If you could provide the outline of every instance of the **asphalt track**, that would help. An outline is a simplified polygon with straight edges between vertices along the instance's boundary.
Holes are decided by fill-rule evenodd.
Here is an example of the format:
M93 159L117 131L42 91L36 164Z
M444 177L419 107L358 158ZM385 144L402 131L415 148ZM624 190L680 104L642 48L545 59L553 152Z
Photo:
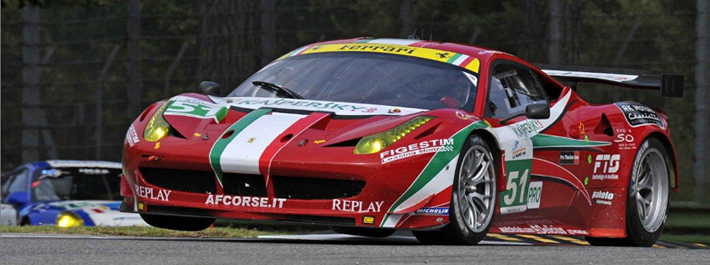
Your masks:
M334 234L293 235L238 239L166 238L64 235L14 234L0 234L0 264L161 264L377 264L462 264L466 263L495 264L710 264L710 248L704 245L684 244L662 242L652 248L596 247L583 245L579 238L544 236L501 235L493 234L477 246L435 246L421 245L410 234L400 233L386 239L376 239Z

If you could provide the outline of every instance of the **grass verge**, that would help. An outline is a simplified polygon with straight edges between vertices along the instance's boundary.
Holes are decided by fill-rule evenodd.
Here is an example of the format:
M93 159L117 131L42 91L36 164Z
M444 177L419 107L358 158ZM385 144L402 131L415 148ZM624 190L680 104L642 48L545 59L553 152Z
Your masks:
M694 243L700 243L708 245L710 245L710 235L691 235L687 234L683 235L665 234L660 235L660 240L665 241L675 242Z
M194 232L170 230L153 227L83 227L61 228L54 226L0 226L0 233L27 233L50 234L72 234L95 235L128 236L163 237L182 237L205 238L226 238L255 237L261 235L267 235L280 234L276 232L267 232L254 229L219 227L209 228L202 231L194 231Z

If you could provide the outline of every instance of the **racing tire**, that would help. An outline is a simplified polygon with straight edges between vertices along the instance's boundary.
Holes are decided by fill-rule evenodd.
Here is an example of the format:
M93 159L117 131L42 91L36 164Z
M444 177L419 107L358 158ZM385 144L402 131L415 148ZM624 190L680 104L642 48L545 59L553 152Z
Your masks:
M152 226L162 228L174 230L189 231L198 231L203 230L211 226L214 222L215 218L184 217L180 216L155 215L145 214L140 214L141 218L147 223Z
M670 189L669 184L671 173L674 169L668 152L663 144L657 139L652 137L645 140L636 153L629 183L626 206L626 226L627 236L623 238L605 238L585 237L591 246L627 246L650 247L657 241L660 236L666 221Z
M369 237L378 238L382 238L390 236L397 230L393 229L372 228L354 227L330 227L331 230L337 233L352 235Z
M449 213L449 223L439 230L425 231L412 230L413 235L422 243L427 244L450 245L475 245L485 237L491 225L495 211L497 197L496 188L496 179L498 175L498 161L491 151L490 147L482 137L477 135L470 135L464 145L459 158L452 188L452 196Z

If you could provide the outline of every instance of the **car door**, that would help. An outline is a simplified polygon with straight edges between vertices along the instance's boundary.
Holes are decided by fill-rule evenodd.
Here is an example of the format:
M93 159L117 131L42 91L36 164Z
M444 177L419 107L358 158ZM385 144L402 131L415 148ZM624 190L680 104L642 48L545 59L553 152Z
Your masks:
M530 69L520 64L509 61L499 60L491 65L491 72L489 78L488 97L485 108L485 116L492 121L502 126L494 129L504 150L504 163L505 175L499 186L499 206L501 214L513 217L520 215L529 215L531 210L540 209L540 191L543 186L541 182L533 180L533 142L531 138L544 128L542 121L537 119L527 119L526 114L526 107L531 104L548 104L548 101L535 76Z

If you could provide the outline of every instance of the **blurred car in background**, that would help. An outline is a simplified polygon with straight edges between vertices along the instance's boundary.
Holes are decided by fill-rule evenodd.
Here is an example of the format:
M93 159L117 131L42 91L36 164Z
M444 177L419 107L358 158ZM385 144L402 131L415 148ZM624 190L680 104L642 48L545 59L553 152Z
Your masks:
M96 161L51 160L40 162L32 162L19 167L9 173L2 176L2 214L1 225L56 225L60 227L93 226L146 226L139 215L119 212L118 208L120 204L119 188L121 171L121 164L116 162Z
M11 205L1 204L0 205L0 225L16 225L17 217L17 213L15 209Z

